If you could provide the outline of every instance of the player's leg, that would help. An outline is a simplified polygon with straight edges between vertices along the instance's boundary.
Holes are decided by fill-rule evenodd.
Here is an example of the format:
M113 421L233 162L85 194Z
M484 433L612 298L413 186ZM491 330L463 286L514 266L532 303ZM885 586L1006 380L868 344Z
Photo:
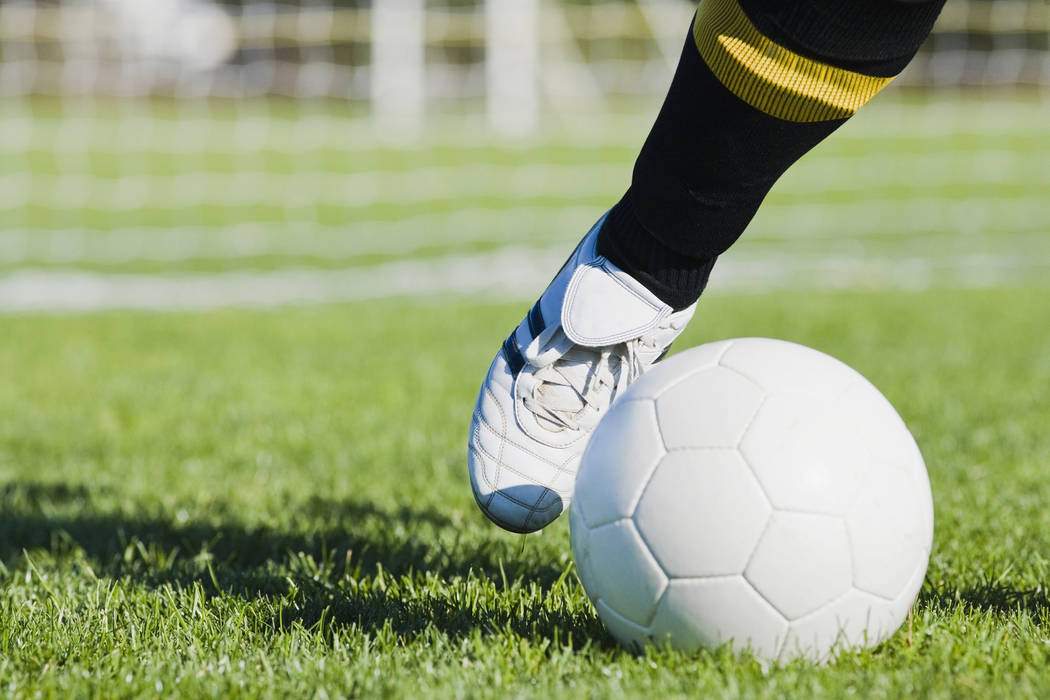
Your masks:
M519 326L505 339L482 384L470 427L468 463L472 487L479 506L496 523L517 533L540 529L564 511L571 496L577 465L591 431L609 404L664 352L690 318L715 261L741 234L775 180L794 162L844 122L906 65L928 33L944 1L843 0L702 0L665 103L637 161L630 191L594 226Z
M736 241L752 218L769 189L790 165L828 136L906 66L928 34L945 1L855 0L702 0L668 96L635 165L631 188L610 213L599 240L599 251L675 308L684 308L698 299L716 258Z

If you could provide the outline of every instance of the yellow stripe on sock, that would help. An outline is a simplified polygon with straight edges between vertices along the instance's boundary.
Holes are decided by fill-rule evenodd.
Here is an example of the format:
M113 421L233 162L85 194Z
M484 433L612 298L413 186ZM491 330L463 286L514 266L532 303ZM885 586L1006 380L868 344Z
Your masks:
M724 86L745 102L767 114L785 120L797 122L817 122L849 117L890 82L892 78L874 77L835 67L804 57L776 44L758 31L735 0L701 0L693 26L694 41L705 63Z

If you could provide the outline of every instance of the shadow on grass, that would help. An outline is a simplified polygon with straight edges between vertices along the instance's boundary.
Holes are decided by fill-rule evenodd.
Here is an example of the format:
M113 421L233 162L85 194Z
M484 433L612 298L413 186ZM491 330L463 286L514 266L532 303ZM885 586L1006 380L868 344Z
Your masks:
M1028 589L1020 589L1007 584L995 583L986 583L964 588L925 592L920 596L919 606L945 610L962 609L1004 614L1021 611L1037 617L1050 612L1050 592L1044 586Z
M363 500L312 499L289 507L302 512L287 519L297 526L246 526L220 504L211 510L212 522L174 522L170 514L98 514L92 504L99 496L99 489L73 485L18 483L0 487L0 559L9 567L22 567L25 552L45 550L54 556L75 559L82 555L99 577L127 578L149 586L200 584L208 592L270 601L281 608L271 623L275 630L297 623L310 627L323 620L329 625L353 624L373 632L385 629L408 636L433 628L454 636L510 630L522 634L578 639L574 646L607 636L589 611L548 604L546 595L525 596L513 613L493 604L491 595L476 596L471 586L535 586L548 593L566 573L548 551L520 550L521 540L458 521L433 508L402 506L383 508ZM381 585L346 585L348 580L369 581L381 570L388 583ZM403 590L397 579L408 575L415 583Z

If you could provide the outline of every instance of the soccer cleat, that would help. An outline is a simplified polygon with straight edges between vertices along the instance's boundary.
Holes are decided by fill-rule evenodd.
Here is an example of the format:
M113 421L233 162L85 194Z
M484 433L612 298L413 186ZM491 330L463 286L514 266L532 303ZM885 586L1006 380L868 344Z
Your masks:
M505 529L522 534L544 528L568 507L572 494L577 468L590 434L608 407L632 382L662 356L692 316L696 304L676 313L630 276L596 253L597 238L604 216L592 228L518 327L509 335L491 365L480 390L470 428L468 454L469 475L476 502L488 518Z

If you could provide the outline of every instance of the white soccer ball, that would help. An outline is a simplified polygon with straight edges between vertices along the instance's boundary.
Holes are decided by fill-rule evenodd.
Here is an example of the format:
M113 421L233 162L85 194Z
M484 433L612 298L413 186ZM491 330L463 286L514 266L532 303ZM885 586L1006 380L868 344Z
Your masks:
M928 475L914 439L890 403L860 374L832 357L799 345L771 339L734 339L696 347L658 364L625 392L598 425L583 456L570 513L572 546L580 580L606 627L624 645L667 642L686 651L730 642L736 651L748 649L765 662L803 656L823 661L848 648L877 645L900 627L916 597L927 570L933 531L933 510Z

